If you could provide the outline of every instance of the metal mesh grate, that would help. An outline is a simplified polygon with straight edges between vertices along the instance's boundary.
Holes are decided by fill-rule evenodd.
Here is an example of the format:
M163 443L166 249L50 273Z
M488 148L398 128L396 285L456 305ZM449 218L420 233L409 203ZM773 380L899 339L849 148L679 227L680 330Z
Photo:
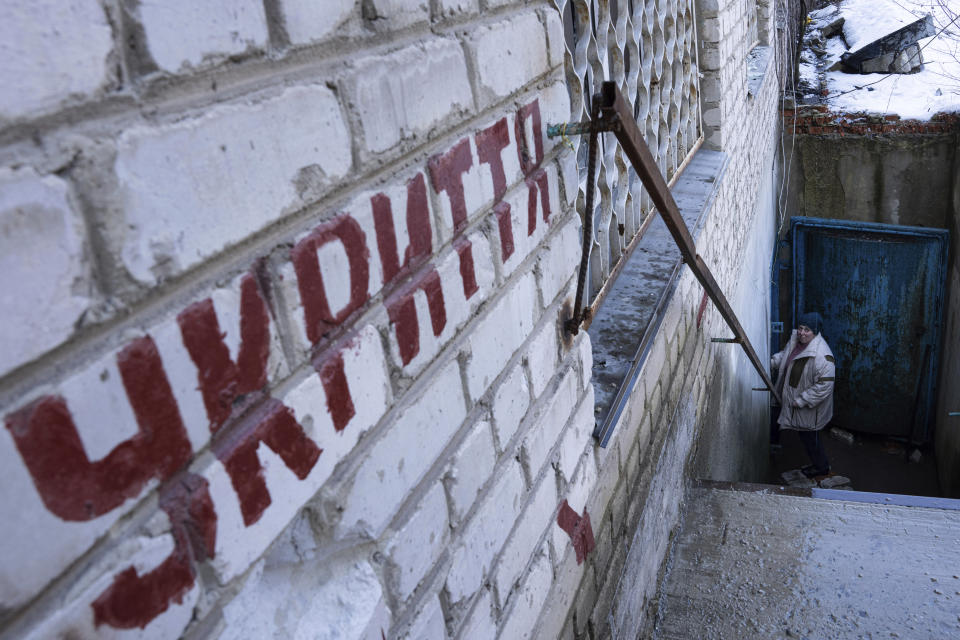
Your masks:
M553 0L563 19L567 51L565 70L571 105L571 121L588 121L590 96L604 79L616 82L625 98L632 104L636 121L644 132L650 150L669 181L700 142L702 133L700 112L694 0ZM586 300L595 301L624 252L643 229L652 212L652 202L611 133L602 134L597 168L597 195L593 224L594 234ZM577 204L582 216L585 205L587 139L570 139L576 150L581 179Z

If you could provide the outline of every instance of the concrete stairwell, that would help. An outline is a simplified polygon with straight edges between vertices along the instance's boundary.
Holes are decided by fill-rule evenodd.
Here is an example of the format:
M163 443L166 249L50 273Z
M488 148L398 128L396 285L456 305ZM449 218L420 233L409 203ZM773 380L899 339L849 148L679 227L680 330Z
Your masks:
M818 639L877 638L960 638L960 500L819 489L798 490L774 486L701 482L689 489L685 512L659 592L659 608L652 637L660 639L693 639L799 638Z

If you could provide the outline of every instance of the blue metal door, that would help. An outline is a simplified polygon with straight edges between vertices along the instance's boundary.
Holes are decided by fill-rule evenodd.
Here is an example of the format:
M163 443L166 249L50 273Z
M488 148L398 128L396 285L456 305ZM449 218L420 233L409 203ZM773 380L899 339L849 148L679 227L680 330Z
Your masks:
M942 308L947 268L948 234L945 230L810 218L792 218L793 258L793 317L808 311L818 311L824 318L823 334L835 355L837 368L834 424L853 430L902 437L918 442L929 440L940 344Z

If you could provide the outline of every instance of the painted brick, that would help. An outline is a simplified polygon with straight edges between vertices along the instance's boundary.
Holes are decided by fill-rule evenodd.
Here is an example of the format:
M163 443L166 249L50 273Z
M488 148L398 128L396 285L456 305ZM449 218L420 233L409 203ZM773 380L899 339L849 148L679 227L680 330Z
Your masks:
M523 477L520 467L511 461L495 474L496 482L468 524L453 554L453 559L445 587L450 601L455 603L471 596L482 587L484 578L488 576L494 558L503 545L520 513L525 493Z
M393 30L428 21L430 17L430 4L428 0L371 0L364 6L365 16L368 21L372 21L372 26L376 29Z
M553 571L545 544L543 549L537 554L521 588L517 595L517 601L502 624L501 637L519 640L529 638L539 637L536 624L549 594L553 578Z
M563 63L566 50L566 45L564 35L564 28L558 11L547 10L542 13L546 26L549 60L551 66L557 66Z
M556 482L552 476L547 476L534 488L525 509L504 548L497 565L496 575L493 582L496 587L499 601L504 604L528 564L544 533L550 529L553 522L552 516L557 506Z
M128 631L101 621L100 625L96 623L93 603L111 586L116 575L131 565L142 576L153 570L169 556L174 546L172 535L167 533L154 536L137 536L124 540L111 550L108 555L92 565L75 578L75 586L65 594L64 600L34 627L19 637L31 640L54 638L126 637L140 639L179 637L192 619L200 594L200 588L196 582L183 593L179 602L170 602L167 609L141 627Z
M591 563L577 564L575 553L568 553L555 569L552 592L545 605L539 628L540 637L553 638L574 637L574 622L575 600L581 588L589 593L594 586Z
M581 383L583 388L587 388L590 384L592 377L593 356L590 335L586 332L581 332L577 345L578 358L580 362L581 372Z
M546 322L530 342L526 357L530 372L531 386L535 397L539 397L544 391L556 372L558 349L557 325L552 322Z
M548 125L566 122L571 119L571 107L568 88L563 80L558 79L544 87L538 94L541 112L541 137L543 141L545 154L556 148L564 155L573 155L561 137L549 138L546 135ZM548 10L547 14L556 14ZM583 138L585 144L587 139Z
M319 234L322 238L319 248L315 250L319 280L331 314L336 320L323 319L325 324L338 324L348 322L352 307L362 307L366 300L381 293L386 282L390 284L401 280L427 258L437 244L429 201L426 196L428 177L421 171L401 174L385 186L358 194L335 216L296 236L293 241L294 249L276 267L275 287L280 303L293 327L291 336L299 360L306 360L313 351L301 289L304 284L298 276L294 262L299 259L301 247ZM390 257L381 256L381 237L385 243L395 245L395 264L384 266L392 261ZM340 227L358 229L357 241L336 235ZM417 309L421 336L430 324L430 316ZM352 300L353 291L358 289L361 297L359 306ZM359 258L357 272L351 266L351 258ZM420 215L423 219L413 221L413 230L408 222ZM380 213L379 223L375 210ZM432 332L427 332L433 342Z
M474 401L484 394L486 390L533 329L534 304L535 296L533 274L528 274L503 293L502 297L483 319L475 327L469 337L466 351L469 358L466 368L467 383L470 396Z
M145 33L149 52L160 69L169 72L178 72L185 66L198 66L211 56L222 57L239 54L251 49L261 49L266 46L268 36L263 4L255 0L219 0L197 3L186 0L143 0L136 6Z
M540 414L535 422L530 428L522 446L525 461L530 477L536 477L539 473L556 443L576 404L578 396L576 389L578 383L574 371L568 370L557 386L555 392L541 405Z
M592 432L595 426L593 390L592 386L581 401L580 406L563 435L562 439L558 448L559 462L558 466L560 471L569 482L572 478L574 470L581 457L586 450L593 448Z
M401 636L401 640L414 640L433 639L442 640L447 637L444 614L437 596L431 595L425 602L419 605L417 614L408 631Z
M518 428L530 404L530 395L528 382L519 362L505 378L494 394L492 401L492 410L495 432L501 451L506 450L508 444Z
M436 208L437 226L441 239L445 242L451 239L492 199L494 192L492 175L488 163L481 163L474 135L462 138L454 143L446 150L431 157L428 165ZM505 179L511 149L516 156L515 145L510 145L500 153L504 163ZM462 190L462 202L455 189L443 188L439 185L445 178ZM455 213L455 206L459 212Z
M337 432L330 408L331 400L324 388L319 375L312 374L278 394L278 399L291 410L308 440L323 450L304 478L300 480L278 454L261 442L256 450L270 502L258 520L247 525L239 498L224 464L208 455L200 456L192 469L209 481L211 494L217 507L217 555L210 561L222 585L244 571L255 561L287 525L297 512L317 491L329 477L337 463L352 451L362 435L383 416L389 400L389 383L379 335L371 326L367 324L341 352L345 377L355 413L342 430ZM255 424L237 425L237 430L250 430Z
M288 37L293 44L307 44L318 41L336 34L338 30L358 9L356 0L328 0L321 4L310 0L284 0L279 4Z
M510 95L550 69L544 28L536 14L527 12L491 25L480 27L468 36L467 45L474 62L474 68L478 70L477 81L485 104L491 104Z
M367 561L358 555L328 558L300 566L289 564L270 567L261 562L250 572L242 589L223 609L223 630L219 638L226 640L275 637L297 638L379 640L390 630L391 614L375 571Z
M466 414L461 388L459 368L456 362L450 362L431 379L430 386L416 397L411 396L407 405L399 410L397 421L386 427L384 435L374 446L354 477L352 486L343 504L344 511L338 529L340 536L357 529L374 537L378 537L410 491L421 479L459 428Z
M68 185L59 178L39 175L31 169L0 169L0 267L5 275L0 286L0 305L4 310L4 329L0 338L0 377L16 367L36 358L72 336L75 324L91 303L92 288L83 219L71 206Z
M156 128L139 126L124 132L119 141L116 165L128 230L123 249L123 262L132 276L145 283L153 283L163 276L177 274L212 256L303 204L297 185L313 181L326 186L346 175L351 165L349 134L334 93L322 86L288 88L278 96L253 104L222 106L208 110L203 116Z
M0 68L0 84L4 89L0 94L0 118L14 118L31 117L52 109L79 96L91 96L113 80L110 62L113 46L111 29L102 5L96 0L9 0L0 7L0 55L4 61Z
M405 374L416 376L436 357L439 352L471 318L478 307L492 294L495 275L488 242L480 233L468 235L473 266L473 273L476 289L471 290L468 298L465 292L461 255L454 248L432 262L439 276L445 312L445 323L440 335L434 335L434 328L432 324L427 293L421 288L413 293L419 333L418 352L404 364L398 341L396 323L391 321L384 329L389 338L391 356L394 366L404 369Z
M450 531L447 518L447 505L442 484L437 483L427 494L410 517L388 543L386 549L387 555L392 568L391 586L394 594L400 601L404 601L411 595L447 545Z
M456 637L467 639L492 640L497 636L497 624L492 595L489 589L483 589L476 604L463 624L460 632Z
M386 151L401 141L416 136L423 136L449 116L470 111L474 107L464 53L456 41L443 39L435 39L407 47L385 56L370 56L357 61L355 72L348 81L362 125L366 149L373 154ZM444 82L434 82L438 78L443 78Z
M581 252L580 239L576 225L571 221L564 226L559 233L551 242L548 250L541 257L539 262L540 286L543 304L548 305L555 301L558 295L564 295L571 280L575 278L579 265Z
M561 193L564 199L563 203L565 207L573 207L577 196L580 183L580 178L577 165L577 159L575 154L571 153L564 153L559 156L557 161L559 168L559 172L562 178L563 187ZM578 226L577 235L581 236L581 228L578 222Z
M470 433L454 455L444 479L450 503L451 522L454 527L457 527L474 502L480 490L489 477L490 471L495 466L496 458L489 422L480 421L475 424Z
M496 235L500 249L499 254L502 265L502 271L505 277L516 271L524 262L529 255L539 249L549 229L549 222L545 222L545 216L552 220L556 216L555 203L559 202L555 169L554 165L549 165L544 170L545 174L539 179L532 177L527 184L522 184L508 193L503 202L509 209L508 213L502 206L495 207L491 215L491 223L497 230ZM512 252L503 261L503 252L504 237L509 238L512 245ZM499 219L509 213L510 225L508 236ZM544 200L541 190L543 183L547 184L548 210L544 210Z
M570 506L578 515L582 515L597 481L597 471L592 456L587 456L577 468L572 481L568 483L566 496L561 495L561 501L565 498ZM553 538L552 542L557 558L562 558L568 551L572 552L571 538L555 521L552 530ZM590 514L592 518L603 514Z
M444 18L460 16L477 13L479 9L478 0L438 0L437 7L435 11L436 16Z

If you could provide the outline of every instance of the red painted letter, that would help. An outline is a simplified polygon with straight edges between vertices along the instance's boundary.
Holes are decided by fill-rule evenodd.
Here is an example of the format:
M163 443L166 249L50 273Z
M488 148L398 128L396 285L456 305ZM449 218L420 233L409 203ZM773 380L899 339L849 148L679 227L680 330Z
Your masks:
M318 227L292 249L291 255L298 280L298 285L304 309L308 339L314 344L318 343L331 328L340 324L353 312L361 307L369 297L369 252L366 242L366 237L359 224L349 214L344 214ZM329 306L324 281L320 271L317 250L335 238L343 244L349 262L350 298L349 303L334 316Z
M214 445L214 453L223 464L231 479L232 484L238 496L245 525L249 526L257 522L272 501L263 476L263 470L257 454L258 443L263 442L278 455L300 480L306 478L322 452L313 441L306 436L290 410L276 399L269 399L252 414L246 418L246 424L239 424L231 437Z
M239 326L241 341L237 362L231 359L211 298L195 303L179 314L177 318L185 346L197 368L199 384L212 432L216 432L231 415L233 404L239 395L259 390L266 384L270 337L269 328L270 319L268 309L254 277L248 274L241 279L240 322Z
M87 456L65 400L58 396L46 396L7 416L5 422L47 508L62 519L69 521L87 521L107 513L138 494L149 479L167 479L189 460L192 450L156 346L149 336L130 342L116 357L123 384L139 428L138 434L119 444L102 460L91 462Z
M455 237L467 226L468 214L465 201L462 176L473 165L468 139L463 139L446 153L432 157L429 161L432 185L437 193L446 192L449 198ZM465 296L468 300L477 290L472 251L472 245L469 240L463 239L456 248L460 259L460 268Z
M494 191L494 200L500 200L505 192L506 188L506 180L501 153L509 144L509 130L506 118L503 118L490 127L476 134L476 142L480 163L489 164L492 176Z
M537 225L537 193L539 190L542 210L542 215L544 222L548 222L551 211L550 206L548 176L544 170L540 169L532 173L525 181L528 188L528 236L533 234Z
M385 301L391 323L395 325L395 330L403 365L408 364L419 352L419 322L413 295L418 290L423 290L427 297L434 336L439 336L446 324L445 304L439 276L435 268L431 268L396 292ZM463 273L463 258L461 254L461 273ZM472 271L472 256L470 256L470 267Z
M175 546L170 556L156 568L143 576L138 576L135 568L131 566L115 576L113 582L93 603L95 627L104 624L120 629L145 628L149 622L168 609L171 601L182 604L183 598L196 581L192 560L199 562L214 555L216 535L216 516L206 480L199 476L188 473L184 478L163 490L159 500L160 507L168 514Z
M582 517L577 515L565 499L560 508L557 521L559 526L570 536L576 555L577 563L581 564L585 558L595 547L595 542L589 515L585 509Z
M541 118L538 99L529 104L520 108L515 123L515 130L519 160L523 174L528 175L538 167L544 158ZM525 132L527 118L531 119L534 148L532 158Z
M371 199L377 240L382 266L384 285L389 284L401 273L417 266L430 256L432 247L430 220L424 175L419 173L407 183L407 196L406 217L408 244L402 265L399 259L393 216L390 200L382 193L374 195Z

